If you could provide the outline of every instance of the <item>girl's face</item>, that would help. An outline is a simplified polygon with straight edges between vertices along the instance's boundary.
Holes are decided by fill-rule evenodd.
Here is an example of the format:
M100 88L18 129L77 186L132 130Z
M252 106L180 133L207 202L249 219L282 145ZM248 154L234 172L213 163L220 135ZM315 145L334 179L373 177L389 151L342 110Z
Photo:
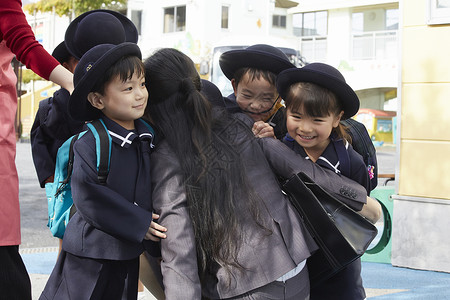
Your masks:
M273 113L277 102L282 101L279 97L275 86L262 77L258 79L257 78L251 81L247 72L242 78L237 87L233 78L232 83L237 103L241 109L255 121L266 121Z
M145 76L138 76L136 70L133 74L132 78L122 81L118 75L116 77L105 85L104 95L100 95L103 106L102 112L109 118L128 130L134 129L134 120L135 120L143 116L147 104L148 94L145 84Z
M286 112L286 124L289 135L308 152L322 154L329 143L329 138L333 128L337 127L341 118L342 112L337 116L332 115L317 117L313 117L305 114L303 107L300 107L298 111L292 111L289 107Z

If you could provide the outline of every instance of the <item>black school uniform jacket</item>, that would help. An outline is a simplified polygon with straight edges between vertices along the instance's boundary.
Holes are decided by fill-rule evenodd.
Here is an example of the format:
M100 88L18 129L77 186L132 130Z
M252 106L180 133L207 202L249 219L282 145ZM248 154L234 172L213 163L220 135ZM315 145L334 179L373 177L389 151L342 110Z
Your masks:
M71 182L73 198L77 211L68 223L63 241L63 249L74 255L96 259L127 260L138 257L145 249L154 254L158 251L156 242L144 241L144 237L150 225L152 218L151 183L150 176L150 157L153 135L139 119L135 121L136 131L129 131L104 116L103 119L112 139L109 174L105 185L100 184L97 177L97 169L95 141L93 134L89 131L74 143L74 167Z
M78 133L85 129L84 122L76 121L71 118L68 114L67 107L70 95L68 91L64 89L60 89L53 94L53 96L43 100L39 103L39 108L32 127L30 136L32 153L33 160L40 185L43 188L45 184L45 180L54 174L57 152L60 146L69 138L73 135Z
M357 259L331 278L322 283L311 290L311 300L322 300L320 299L335 300L345 299L352 300L362 300L366 297L362 282L361 273L361 260ZM356 152L348 142L345 146L349 155L350 169L350 174L349 178L357 182L369 192L369 175L361 155ZM319 158L315 163L322 167L333 171L338 174L341 173L340 169L341 163L339 160L336 149L336 143L344 143L341 139L337 140L332 137L332 140ZM297 153L308 160L310 159L303 148L288 135L282 141L289 146Z
M370 193L370 184L369 173L361 155L355 151L351 145L347 142L345 142L344 147L346 148L350 165L350 176L345 176L357 182L365 188L368 194ZM344 143L343 139L337 139L334 136L322 154L316 162L320 166L331 170L339 174L341 173L342 162L339 160L336 148L336 143ZM304 157L306 159L310 159L303 148L288 135L282 141L297 153Z

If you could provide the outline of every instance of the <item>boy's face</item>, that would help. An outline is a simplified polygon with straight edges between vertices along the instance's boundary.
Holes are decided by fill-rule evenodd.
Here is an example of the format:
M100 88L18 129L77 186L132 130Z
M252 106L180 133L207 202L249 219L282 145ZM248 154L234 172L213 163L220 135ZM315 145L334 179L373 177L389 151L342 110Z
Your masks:
M265 121L272 115L275 110L276 104L281 101L276 89L276 86L272 84L262 77L258 79L257 78L251 81L249 74L247 72L236 87L236 82L233 78L231 82L232 83L237 102L240 108L255 121Z
M134 120L135 120L143 116L147 104L148 96L148 92L145 85L145 76L138 76L136 70L131 78L123 82L118 75L105 84L104 95L95 92L96 96L100 97L98 100L99 106L94 106L102 110L103 113L109 118L128 130L134 129Z
M286 125L289 135L308 152L309 149L311 153L322 154L329 143L329 138L333 128L338 126L342 113L338 116L330 115L318 117L309 116L304 113L304 110L301 106L298 111L294 111L290 108L287 108L286 113Z

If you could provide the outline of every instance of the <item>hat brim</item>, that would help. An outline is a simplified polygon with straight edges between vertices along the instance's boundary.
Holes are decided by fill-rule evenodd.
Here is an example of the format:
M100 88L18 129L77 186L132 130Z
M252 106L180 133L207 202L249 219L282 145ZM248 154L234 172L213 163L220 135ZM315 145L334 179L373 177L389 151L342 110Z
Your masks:
M64 41L63 41L53 50L52 55L61 65L68 60L71 55L66 46Z
M235 72L241 68L247 67L251 68L255 68L269 71L277 75L282 71L291 68L296 67L286 59L284 59L266 52L246 49L240 50L234 50L228 51L224 53L220 56L219 63L223 73L229 80L233 79Z
M308 82L316 84L333 92L342 104L344 113L341 119L347 119L353 116L358 112L360 105L359 99L353 89L348 84L329 75L318 71L301 68L292 68L294 69L289 69L282 72L278 75L276 84L278 92L283 99L285 99L292 84L299 82Z
M136 56L142 59L141 51L136 43L124 43L116 46L106 52L96 61L89 66L90 68L75 87L75 88L69 99L69 113L73 119L81 121L88 121L96 119L100 116L100 111L91 105L87 98L88 94L90 93L97 82L99 77L103 74L117 61L124 56Z
M125 35L125 42L137 43L138 39L138 33L136 28L132 21L122 14L111 10L98 9L89 11L82 14L73 20L69 25L66 31L65 36L65 41L67 49L70 53L72 55L79 60L84 54L79 51L74 43L74 37L79 23L87 16L93 13L100 12L108 13L112 15L118 19L121 23L124 29ZM95 28L91 29L95 31Z

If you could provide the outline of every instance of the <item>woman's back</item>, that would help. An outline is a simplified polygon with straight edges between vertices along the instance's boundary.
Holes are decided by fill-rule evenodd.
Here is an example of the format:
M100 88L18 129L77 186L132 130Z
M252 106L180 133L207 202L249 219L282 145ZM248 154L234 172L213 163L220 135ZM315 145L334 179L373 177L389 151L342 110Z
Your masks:
M213 299L233 297L274 281L295 267L310 255L308 248L304 239L302 227L298 218L281 192L277 181L265 159L264 154L250 131L239 119L231 119L226 128L216 128L216 137L229 143L228 151L235 151L240 160L247 182L238 182L241 188L234 191L234 196L237 200L235 212L239 225L241 242L237 256L237 265L224 266L214 265L204 277L203 295ZM161 225L168 227L167 238L161 242L163 257L162 268L166 290L166 297L194 296L200 284L200 278L196 274L197 267L195 246L193 241L195 234L192 225L188 226L189 208L185 194L179 183L184 181L177 159L167 143L162 142L152 155L154 184L153 199L154 208L160 216ZM258 216L253 216L247 204L248 200L239 196L245 195L244 189L257 190L256 203ZM209 152L214 158L213 168L222 168L230 162L223 158L230 156L220 154L220 150L216 149ZM164 253L173 253L170 259L164 258ZM186 226L180 226L180 220L184 220ZM220 201L220 194L216 200Z

